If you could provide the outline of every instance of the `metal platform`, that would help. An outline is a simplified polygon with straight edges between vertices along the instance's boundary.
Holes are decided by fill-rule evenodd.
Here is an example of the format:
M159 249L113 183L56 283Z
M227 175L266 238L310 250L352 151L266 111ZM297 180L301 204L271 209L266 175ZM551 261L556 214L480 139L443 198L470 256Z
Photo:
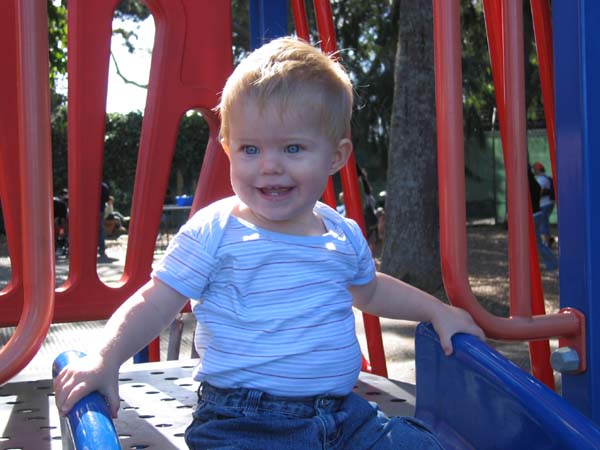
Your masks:
M123 449L186 449L183 434L191 419L192 409L196 402L197 383L191 379L191 372L198 360L181 360L127 366L120 374L121 409L115 423ZM55 406L51 380L12 382L0 387L0 450L62 450L60 419ZM387 415L413 415L415 403L415 386L362 372L360 378L354 389L356 393L371 401L376 401Z

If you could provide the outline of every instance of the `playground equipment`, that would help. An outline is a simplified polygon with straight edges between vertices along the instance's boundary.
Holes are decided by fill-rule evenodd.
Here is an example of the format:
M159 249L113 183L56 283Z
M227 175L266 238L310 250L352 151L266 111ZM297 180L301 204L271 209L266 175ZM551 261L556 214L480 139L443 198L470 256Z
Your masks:
M179 118L187 109L201 110L210 128L210 138L192 211L229 193L227 162L217 142L218 122L211 110L227 74L231 71L231 10L227 2L198 2L183 0L146 0L157 25L147 104L141 140L125 269L120 286L111 289L99 281L95 268L96 240L88 237L97 235L107 72L112 18L117 1L69 1L69 115L70 269L68 281L54 293L50 203L51 195L46 84L44 2L8 1L10 11L0 18L3 54L19 72L4 71L0 88L6 101L0 106L2 175L0 185L14 277L0 296L0 325L18 325L16 334L0 352L0 383L10 380L39 348L54 313L54 321L75 321L105 318L149 277L154 239L160 223L160 199L164 198ZM592 205L596 192L589 175L600 166L591 149L600 137L593 127L594 105L600 103L599 92L591 83L599 69L589 25L600 18L600 6L591 1L554 2L554 22L557 98L557 156L559 212L561 267L561 314L544 316L530 304L532 285L529 268L539 266L530 262L527 237L530 231L526 192L522 79L516 76L523 64L518 54L519 12L515 1L485 1L494 77L500 93L498 103L507 163L510 212L511 319L490 317L475 301L468 285L466 262L459 28L457 0L435 0L436 74L437 78L442 262L445 284L451 302L468 309L491 337L530 340L561 337L561 347L572 347L580 358L576 373L563 375L564 401L524 374L514 375L487 346L458 337L456 358L438 359L432 346L418 344L436 338L422 329L417 339L417 372L451 374L439 364L451 363L456 374L464 375L476 365L475 375L451 388L457 396L451 401L473 400L479 418L491 420L485 436L465 428L473 409L457 408L451 421L437 402L453 384L454 375L419 384L416 415L428 421L451 448L484 448L479 445L494 442L497 432L519 441L512 448L550 441L557 449L576 441L579 449L600 446L600 434L593 422L600 423L600 400L591 380L598 374L598 306L594 306L594 274L600 249L592 232L599 222ZM287 31L287 11L283 0L251 1L253 45ZM495 391L499 404L520 403L525 413L510 410L516 428L529 416L541 425L528 433L529 442L494 425L505 414L483 400L490 397L465 395ZM386 375L378 319L366 317L369 355L374 374ZM363 223L354 164L351 160L342 174L348 214ZM335 50L334 30L328 1L315 1L315 11L324 51ZM291 1L299 36L309 38L303 1ZM193 389L178 389L172 399L193 396ZM547 13L545 27L546 60L550 57ZM323 198L333 204L335 197L331 183ZM406 393L387 385L381 389L406 398ZM517 387L536 385L527 394L521 389L505 389L507 383ZM548 11L548 2L531 2L538 11ZM161 442L159 425L151 426L156 442ZM148 366L137 374L160 371L159 366ZM203 70L203 61L209 60L214 70ZM1 395L20 395L2 387ZM548 352L536 370L548 362ZM70 428L80 426L77 418Z

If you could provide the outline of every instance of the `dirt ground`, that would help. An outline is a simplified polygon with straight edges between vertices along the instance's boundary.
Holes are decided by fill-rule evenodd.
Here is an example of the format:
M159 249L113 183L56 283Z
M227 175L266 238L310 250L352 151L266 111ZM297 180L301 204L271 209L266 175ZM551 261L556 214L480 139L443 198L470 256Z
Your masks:
M468 253L469 277L472 291L488 311L501 316L508 317L509 313L508 250L507 232L504 226L492 226L483 225L469 227L467 236L469 249ZM542 265L541 269L542 283L545 299L546 313L557 312L559 308L559 281L558 272L546 272ZM556 229L551 230L556 237Z

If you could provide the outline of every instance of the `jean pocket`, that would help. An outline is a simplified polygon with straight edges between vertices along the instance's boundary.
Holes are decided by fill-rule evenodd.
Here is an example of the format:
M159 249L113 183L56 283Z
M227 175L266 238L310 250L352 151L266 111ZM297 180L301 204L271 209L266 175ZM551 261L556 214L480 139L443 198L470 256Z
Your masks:
M243 408L239 407L227 407L215 405L211 403L200 401L197 406L197 407L193 413L193 418L200 422L204 422L212 420L222 420L239 418L243 416Z
M432 430L422 421L416 418L412 417L402 417L402 420L410 426L418 430L423 431L430 433L432 433Z
M439 449L443 450L443 447L433 431L426 423L416 418L412 417L401 417L400 419L408 426L412 428L420 434L427 441L429 441L429 445L427 448L435 449Z

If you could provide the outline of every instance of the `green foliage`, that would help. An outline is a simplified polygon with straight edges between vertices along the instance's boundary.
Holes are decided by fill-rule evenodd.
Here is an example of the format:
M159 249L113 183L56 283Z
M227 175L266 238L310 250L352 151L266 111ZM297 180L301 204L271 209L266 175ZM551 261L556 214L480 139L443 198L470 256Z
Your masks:
M141 112L131 112L127 114L108 113L106 120L103 167L103 179L108 183L118 210L126 215L130 212L141 131L143 118ZM194 192L209 135L208 126L200 114L193 112L182 117L171 169L168 189L172 195ZM57 109L53 115L51 124L52 130L53 166L54 192L57 193L68 186L67 175L67 108L63 106Z
M55 195L61 192L62 188L67 188L68 184L67 151L67 110L65 106L59 106L53 112L51 119L52 165L53 163L53 189Z
M125 214L129 214L133 191L133 185L142 125L142 115L138 112L131 112L125 115L113 113L107 115L105 133L103 169L103 178L107 183L115 200L116 209Z
M150 16L150 12L146 6L141 2L137 0L121 0L115 12L115 19L122 21L142 22ZM124 41L124 43L130 54L136 50L135 41L138 37L136 32L119 27L113 29L113 34L121 35Z
M496 105L495 92L492 74L483 9L481 2L472 0L461 0L461 11L462 59L464 105L465 137L477 137L482 141L484 132L492 129L492 118L493 110ZM524 50L526 106L528 124L529 128L539 128L544 127L543 113L535 42L529 2L523 2L524 35ZM494 128L498 129L497 121Z
M183 117L179 129L178 138L176 144L169 183L169 190L172 195L189 194L193 194L195 190L201 167L204 156L204 152L208 141L209 133L208 126L200 114L196 112L191 112ZM182 185L178 186L178 175L181 177Z
M121 0L119 4L115 13L116 18L123 20L129 20L137 22L144 20L150 16L150 12L146 6L141 1L137 0Z
M107 115L104 154L103 177L109 185L116 204L121 211L128 214L131 206L133 191L133 185L143 118L140 112L131 112L125 115L115 113ZM204 150L208 141L208 127L200 114L193 112L182 117L171 168L168 190L171 195L185 194L192 194L195 188L204 155Z
M493 110L495 106L495 91L493 83L487 40L486 29L481 3L468 0L463 0L461 4L462 40L462 59L463 81L465 136L478 136L483 137L483 132L490 129Z
M47 1L48 10L49 40L49 68L50 86L51 90L55 91L57 79L66 74L67 66L67 11L64 4L56 5L50 0Z

